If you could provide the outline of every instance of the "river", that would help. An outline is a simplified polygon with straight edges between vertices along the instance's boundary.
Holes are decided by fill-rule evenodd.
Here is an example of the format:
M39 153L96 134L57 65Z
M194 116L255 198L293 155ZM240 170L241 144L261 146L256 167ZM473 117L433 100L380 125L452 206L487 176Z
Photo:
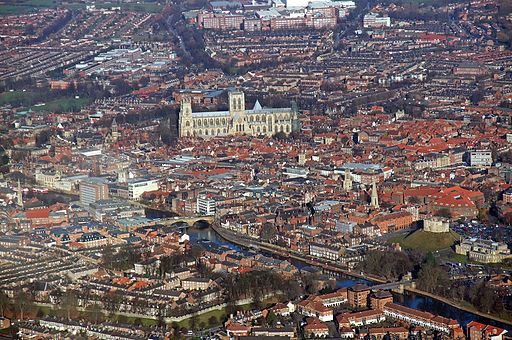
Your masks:
M394 294L395 302L408 307L414 308L419 310L428 311L432 313L457 320L464 328L470 321L475 321L500 327L512 332L512 326L490 319L483 317L464 311L440 301L434 299L409 292L402 294ZM219 235L206 225L202 229L193 228L189 228L187 232L192 240L206 239L218 244L223 245L236 250L242 250L240 247L221 238ZM350 287L357 283L364 283L370 286L374 283L367 280L348 277L338 277L336 284L337 287ZM298 261L290 261L300 269L307 265ZM263 253L268 256L274 256L267 253Z

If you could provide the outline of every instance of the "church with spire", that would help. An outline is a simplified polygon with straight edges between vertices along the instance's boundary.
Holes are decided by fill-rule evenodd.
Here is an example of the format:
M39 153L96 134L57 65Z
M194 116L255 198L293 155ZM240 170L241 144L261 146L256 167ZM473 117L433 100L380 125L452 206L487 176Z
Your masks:
M209 138L219 136L248 135L255 136L262 135L271 136L277 133L281 132L287 135L300 129L297 106L293 105L289 108L270 108L262 107L258 100L251 109L246 109L245 104L245 96L243 92L239 91L231 91L229 94L229 111L201 112L193 112L190 98L183 98L181 105L179 117L179 137L194 137Z

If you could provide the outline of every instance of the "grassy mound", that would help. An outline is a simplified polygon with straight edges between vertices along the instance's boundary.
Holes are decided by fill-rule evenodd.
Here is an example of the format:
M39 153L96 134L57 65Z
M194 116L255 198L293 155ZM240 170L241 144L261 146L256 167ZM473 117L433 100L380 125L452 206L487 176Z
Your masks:
M432 252L449 248L454 245L454 243L460 239L459 235L453 231L445 233L431 233L420 229L408 234L392 238L387 241L390 243L399 243L403 248L410 249L415 249L427 252Z

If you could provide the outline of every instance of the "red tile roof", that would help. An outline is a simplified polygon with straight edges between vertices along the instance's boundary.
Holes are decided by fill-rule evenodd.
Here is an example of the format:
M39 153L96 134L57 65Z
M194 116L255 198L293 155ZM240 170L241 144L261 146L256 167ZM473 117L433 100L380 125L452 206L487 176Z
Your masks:
M27 210L25 213L26 217L29 219L47 218L49 217L50 209L46 208L43 208L39 209L35 209Z

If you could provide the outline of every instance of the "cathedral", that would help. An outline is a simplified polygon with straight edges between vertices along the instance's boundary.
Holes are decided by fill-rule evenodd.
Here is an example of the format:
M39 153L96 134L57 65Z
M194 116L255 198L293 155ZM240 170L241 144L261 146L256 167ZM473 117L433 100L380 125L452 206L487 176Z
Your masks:
M248 135L255 136L262 135L271 136L279 132L282 132L287 135L300 129L297 108L263 108L257 100L252 110L245 109L245 96L243 92L237 91L229 92L229 111L201 112L193 112L190 98L183 98L181 105L179 117L179 137L195 137L209 138L217 136Z

